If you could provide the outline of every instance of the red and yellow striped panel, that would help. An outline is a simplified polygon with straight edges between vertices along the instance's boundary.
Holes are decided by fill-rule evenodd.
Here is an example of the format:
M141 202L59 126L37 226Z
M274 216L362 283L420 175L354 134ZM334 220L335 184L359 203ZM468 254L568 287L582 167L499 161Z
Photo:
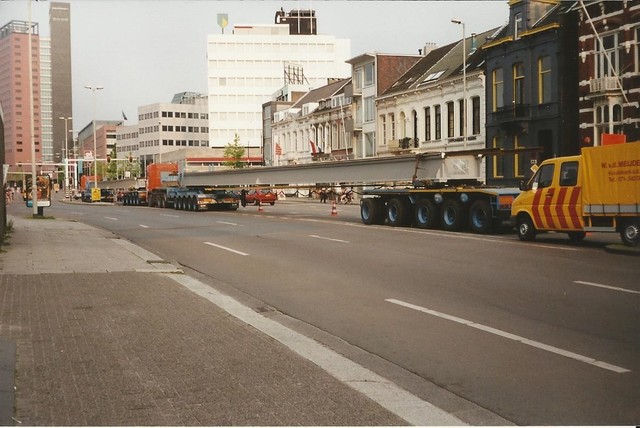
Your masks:
M582 218L579 214L579 206L581 187L576 185L575 187L567 187L555 188L551 187L542 189L536 192L533 200L532 207L533 221L536 228L540 230L581 230L583 226Z

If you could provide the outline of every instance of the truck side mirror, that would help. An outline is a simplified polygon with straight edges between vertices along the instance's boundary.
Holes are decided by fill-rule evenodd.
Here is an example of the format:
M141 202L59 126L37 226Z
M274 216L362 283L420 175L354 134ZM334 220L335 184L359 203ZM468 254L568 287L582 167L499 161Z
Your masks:
M528 190L529 190L527 184L524 180L521 180L519 183L519 190L523 191Z

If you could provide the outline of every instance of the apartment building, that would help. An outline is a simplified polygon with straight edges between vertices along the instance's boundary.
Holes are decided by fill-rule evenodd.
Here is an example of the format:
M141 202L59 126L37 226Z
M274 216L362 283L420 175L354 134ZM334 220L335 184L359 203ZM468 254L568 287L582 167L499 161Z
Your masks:
M579 112L579 139L582 146L601 145L609 135L616 134L629 141L640 141L640 3L628 1L586 1L574 5L572 12L577 16L578 26Z
M353 121L349 123L348 131L352 133L353 157L358 158L364 158L378 155L378 143L376 139L376 122L377 116L375 98L382 94L405 72L421 59L423 55L395 55L375 53L365 53L346 61L351 65L352 87L352 112Z
M0 101L4 110L5 163L10 165L10 171L19 171L18 164L24 164L31 163L31 146L32 140L35 147L35 162L39 164L42 160L41 106L40 53L40 46L39 25L33 22L29 28L29 23L25 21L14 20L0 27ZM32 73L28 72L31 63ZM31 52L29 52L29 43L31 43ZM29 97L32 91L33 98Z

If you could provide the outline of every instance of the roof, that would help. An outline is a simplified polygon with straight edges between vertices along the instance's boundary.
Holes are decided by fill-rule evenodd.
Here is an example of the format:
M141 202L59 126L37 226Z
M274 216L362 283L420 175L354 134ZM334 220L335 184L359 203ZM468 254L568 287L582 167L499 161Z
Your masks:
M412 89L417 89L426 84L432 84L449 78L453 75L462 73L463 58L462 55L463 44L461 40L433 50L421 59L382 94L383 96ZM467 58L467 72L483 68L484 61L483 56L478 48L487 41L488 38L497 31L497 27L475 36L476 48L472 53L472 36L465 39L466 46L466 51L470 53Z
M333 96L339 92L350 82L351 78L343 78L345 79L340 79L327 85L314 89L308 92L295 103L290 108L300 108L304 105L309 103L318 102L325 99L329 98Z

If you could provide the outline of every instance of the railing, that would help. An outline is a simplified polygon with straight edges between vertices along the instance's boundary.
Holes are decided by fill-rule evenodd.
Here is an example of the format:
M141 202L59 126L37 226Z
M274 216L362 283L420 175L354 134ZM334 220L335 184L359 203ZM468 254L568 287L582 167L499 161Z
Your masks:
M590 93L598 93L611 91L615 91L619 89L618 83L616 77L600 77L602 78L597 78L589 80Z
M530 104L517 104L507 107L503 107L492 113L493 121L501 121L522 118L526 118L530 116Z

